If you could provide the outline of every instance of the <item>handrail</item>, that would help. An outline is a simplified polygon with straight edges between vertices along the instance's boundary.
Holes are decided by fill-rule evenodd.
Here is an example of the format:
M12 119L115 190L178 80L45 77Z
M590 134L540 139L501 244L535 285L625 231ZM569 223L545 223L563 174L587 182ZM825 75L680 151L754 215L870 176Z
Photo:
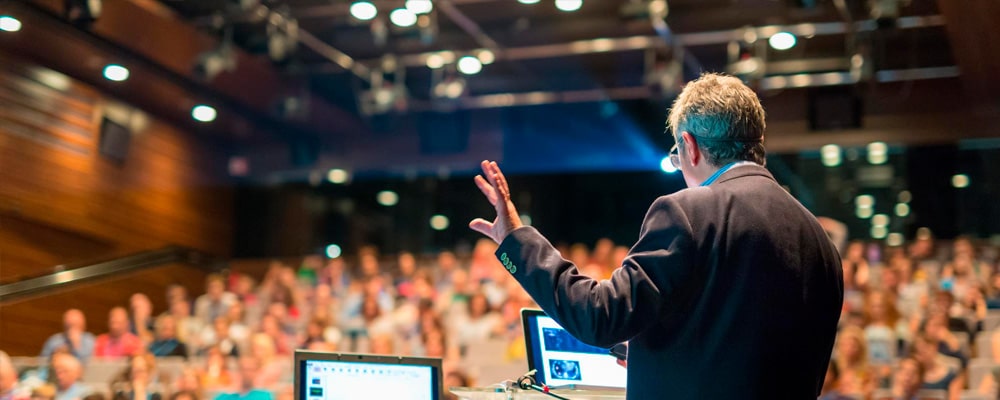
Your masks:
M169 263L185 263L212 270L220 269L219 259L197 250L179 246L169 246L164 248L142 252L115 259L78 267L16 282L0 285L0 304L37 296L53 289L124 272L128 272L146 269Z

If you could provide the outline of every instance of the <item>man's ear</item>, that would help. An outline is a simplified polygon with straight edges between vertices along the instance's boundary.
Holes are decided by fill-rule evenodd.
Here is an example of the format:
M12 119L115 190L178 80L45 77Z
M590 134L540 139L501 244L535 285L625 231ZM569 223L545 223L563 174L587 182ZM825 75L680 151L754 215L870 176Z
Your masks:
M683 149L687 156L692 166L696 166L701 160L700 154L700 150L694 137L688 131L682 131L681 137L685 144Z

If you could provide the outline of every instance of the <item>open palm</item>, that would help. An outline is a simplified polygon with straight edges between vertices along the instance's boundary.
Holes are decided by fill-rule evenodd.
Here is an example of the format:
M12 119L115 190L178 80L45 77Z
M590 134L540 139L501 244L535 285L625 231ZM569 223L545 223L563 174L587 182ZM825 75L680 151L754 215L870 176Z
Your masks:
M492 223L482 218L477 218L470 222L470 228L489 237L497 243L501 243L510 232L522 226L519 216L511 199L510 192L506 179L496 163L483 160L481 164L483 174L474 178L476 184L489 201L495 207L496 217Z

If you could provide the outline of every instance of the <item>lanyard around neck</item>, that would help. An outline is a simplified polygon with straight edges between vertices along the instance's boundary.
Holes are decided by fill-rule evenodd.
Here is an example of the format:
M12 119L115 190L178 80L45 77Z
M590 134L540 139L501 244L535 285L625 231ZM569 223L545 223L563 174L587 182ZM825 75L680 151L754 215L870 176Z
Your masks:
M718 170L699 186L707 186L711 184L727 171L738 164L737 162L731 162Z

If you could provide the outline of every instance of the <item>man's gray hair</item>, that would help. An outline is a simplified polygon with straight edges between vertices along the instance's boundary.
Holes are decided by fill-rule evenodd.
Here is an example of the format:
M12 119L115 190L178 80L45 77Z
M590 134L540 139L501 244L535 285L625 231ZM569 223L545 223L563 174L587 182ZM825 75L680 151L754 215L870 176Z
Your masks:
M716 166L721 166L733 161L751 161L761 165L765 164L765 152L763 141L765 126L765 112L756 94L738 78L714 73L705 73L698 79L687 83L671 108L667 123L676 143L681 144L680 133L685 131L695 137L698 146L705 155L707 162Z

